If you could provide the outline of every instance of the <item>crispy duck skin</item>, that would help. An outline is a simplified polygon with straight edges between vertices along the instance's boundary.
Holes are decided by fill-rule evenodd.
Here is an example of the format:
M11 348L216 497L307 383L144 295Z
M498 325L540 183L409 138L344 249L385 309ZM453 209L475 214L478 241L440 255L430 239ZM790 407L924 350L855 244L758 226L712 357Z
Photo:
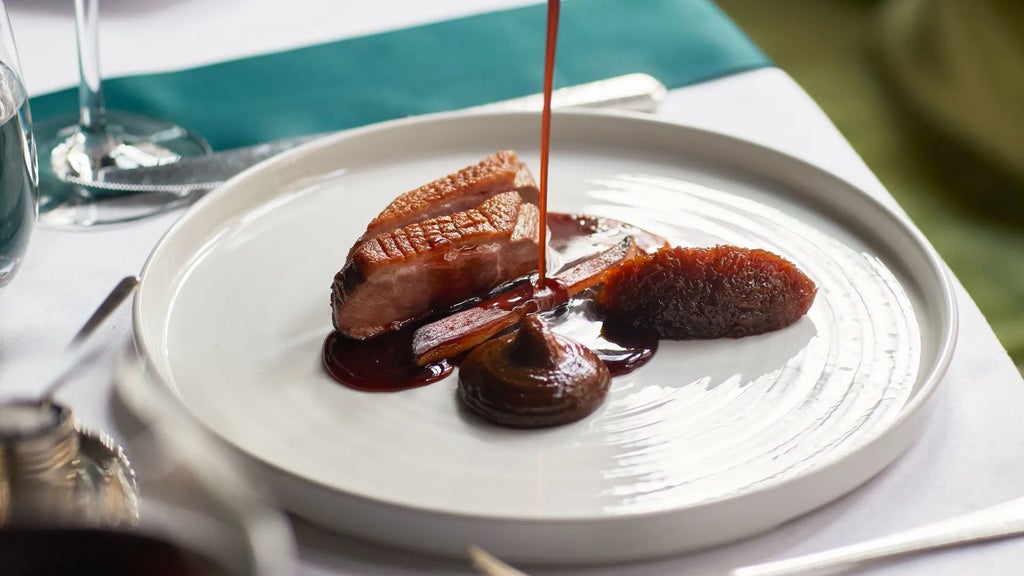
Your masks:
M368 226L360 241L369 239L383 233L419 221L464 211L477 206L490 197L510 191L517 191L526 202L537 204L539 199L539 191L532 175L524 163L511 151L501 151L489 156L479 163L465 168L403 194L390 203Z
M510 299L507 293L488 299L475 306L423 326L416 330L413 337L413 355L417 365L423 365L446 358L450 358L475 347L494 336L522 321L527 314L548 310L568 300L568 298L600 283L605 273L620 263L641 253L633 237L628 237L607 250L556 274L554 278L561 287L561 291L540 290L536 298L525 298L520 301ZM510 301L519 302L511 307Z
M515 190L490 197L478 207L417 222L385 232L358 244L353 250L346 264L335 277L332 288L333 323L338 331L352 338L367 339L437 310L442 310L468 298L484 293L506 281L536 270L538 258L539 212L536 206L525 202Z

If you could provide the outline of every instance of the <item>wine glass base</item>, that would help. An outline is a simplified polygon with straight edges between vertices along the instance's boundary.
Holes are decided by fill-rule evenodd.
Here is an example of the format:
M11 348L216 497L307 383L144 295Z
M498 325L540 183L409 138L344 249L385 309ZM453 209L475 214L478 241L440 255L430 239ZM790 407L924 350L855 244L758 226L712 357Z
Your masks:
M81 138L76 116L57 117L36 123L35 130L39 161L38 223L44 227L59 228L78 228L128 222L157 215L190 204L203 194L201 190L181 193L163 192L133 192L115 191L66 182L63 178L68 175L87 181L92 178L90 169L112 166L128 168L170 164L184 157L208 154L211 150L205 140L180 126L131 114L116 112L106 112L106 137L110 145L99 158L92 157L92 167L74 161L78 153L80 159L85 156L75 149Z

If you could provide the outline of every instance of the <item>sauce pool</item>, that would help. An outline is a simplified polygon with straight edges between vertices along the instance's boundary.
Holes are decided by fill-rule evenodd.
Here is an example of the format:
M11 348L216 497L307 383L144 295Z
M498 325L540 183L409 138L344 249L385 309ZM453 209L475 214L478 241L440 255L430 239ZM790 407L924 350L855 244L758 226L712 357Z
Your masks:
M364 391L397 391L422 386L447 377L455 368L447 359L421 367L415 364L411 359L412 337L418 325L405 327L368 340L351 339L336 331L331 332L326 338L323 348L323 364L330 375L337 381L353 389Z
M596 354L605 364L612 376L619 376L627 374L643 365L652 358L658 348L658 339L656 335L641 333L606 322L592 299L584 297L572 299L565 308L549 315L544 315L555 333L578 342Z

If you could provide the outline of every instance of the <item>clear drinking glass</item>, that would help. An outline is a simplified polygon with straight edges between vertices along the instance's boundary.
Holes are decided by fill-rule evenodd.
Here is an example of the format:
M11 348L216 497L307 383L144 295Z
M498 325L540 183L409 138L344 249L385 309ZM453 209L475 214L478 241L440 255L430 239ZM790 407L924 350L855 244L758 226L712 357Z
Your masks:
M101 185L100 172L107 167L129 168L170 164L188 156L202 155L210 152L208 144L199 136L178 125L161 120L122 112L106 110L99 66L98 41L99 0L74 0L79 70L79 111L75 114L37 122L36 131L40 152L39 223L51 227L81 227L130 221L161 213L193 200L195 195L112 190Z
M31 128L31 117L25 90L21 78L21 71L11 27L4 4L0 0L0 290L9 282L18 268L26 249L36 215L37 168L36 155Z

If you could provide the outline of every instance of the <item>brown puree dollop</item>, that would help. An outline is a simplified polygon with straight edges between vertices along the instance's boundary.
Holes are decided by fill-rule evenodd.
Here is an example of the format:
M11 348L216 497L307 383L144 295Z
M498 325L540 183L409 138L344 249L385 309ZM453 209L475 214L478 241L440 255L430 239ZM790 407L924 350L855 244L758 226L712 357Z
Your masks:
M521 428L539 428L565 424L579 420L590 414L603 402L611 381L611 374L601 359L584 345L554 333L545 321L537 315L526 316L517 332L485 342L470 352L460 367L458 393L465 406L478 415L500 425Z

